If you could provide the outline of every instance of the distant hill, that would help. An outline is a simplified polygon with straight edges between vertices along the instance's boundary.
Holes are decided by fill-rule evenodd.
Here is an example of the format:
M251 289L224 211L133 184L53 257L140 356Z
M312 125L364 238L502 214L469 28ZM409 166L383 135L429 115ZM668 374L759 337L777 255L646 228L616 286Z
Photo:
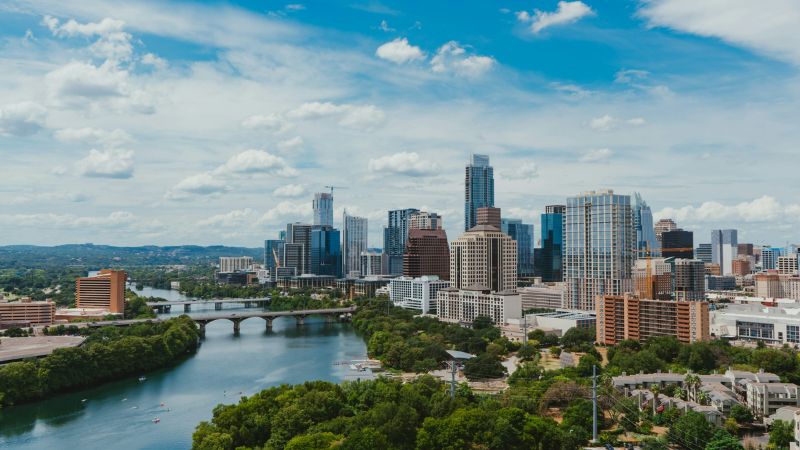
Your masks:
M263 249L241 247L184 245L180 246L163 246L120 247L89 244L70 244L55 246L44 246L22 245L0 246L0 268L38 268L75 265L93 269L115 266L132 266L186 264L199 264L215 262L221 256L250 256L259 262L263 257Z

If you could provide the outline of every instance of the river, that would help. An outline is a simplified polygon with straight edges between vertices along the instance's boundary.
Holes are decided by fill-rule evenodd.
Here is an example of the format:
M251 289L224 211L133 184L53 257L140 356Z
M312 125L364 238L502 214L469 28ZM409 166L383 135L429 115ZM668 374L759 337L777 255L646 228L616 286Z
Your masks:
M231 323L226 320L214 321L206 327L206 336L196 354L170 368L146 374L146 380L140 383L137 376L91 389L57 396L49 400L0 410L0 448L41 450L62 449L186 449L190 447L192 431L200 421L210 419L214 406L220 403L236 403L241 395L250 395L270 386L321 379L337 382L370 376L334 363L365 358L366 346L348 324L325 324L323 317L306 318L306 326L298 327L293 318L279 318L274 321L272 331L266 331L263 319L254 318L242 321L240 336L234 336ZM145 288L140 294L178 300L185 298L173 291ZM197 306L191 314L204 312ZM237 310L227 305L224 310ZM160 423L152 422L158 416Z

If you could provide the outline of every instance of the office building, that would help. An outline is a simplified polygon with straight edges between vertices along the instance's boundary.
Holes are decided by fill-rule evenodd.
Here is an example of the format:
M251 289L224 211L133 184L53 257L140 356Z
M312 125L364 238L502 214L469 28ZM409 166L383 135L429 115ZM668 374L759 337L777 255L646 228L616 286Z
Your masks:
M386 255L387 261L387 274L394 275L401 275L403 271L403 257L405 253L405 246L408 236L408 232L412 215L419 212L419 209L408 208L406 209L392 210L388 211L388 224L384 230L384 246L383 250Z
M739 243L737 246L737 252L739 256L754 256L754 245L751 243Z
M383 275L385 263L384 264L385 255L383 251L371 249L361 253L360 274L363 277Z
M127 279L127 275L125 271L119 270L110 270L106 269L100 271L96 276L81 277L76 280L76 308L93 309L99 309L108 311L110 313L124 313L125 291L125 286Z
M443 228L443 219L439 214L432 212L420 211L411 214L409 225L409 229L420 229L437 230Z
M752 266L749 257L740 255L733 261L732 268L732 275L737 276L744 276L748 275L752 273Z
M477 216L476 220L478 225L489 225L501 230L501 212L500 208L490 207L482 207L477 209Z
M703 261L695 259L675 259L672 261L673 269L673 299L680 301L701 301L705 299L705 270Z
M311 233L310 273L317 275L328 275L338 278L342 276L342 260L340 234L339 230L328 226L313 226Z
M790 254L792 255L780 256L777 259L776 268L779 274L786 275L794 275L798 274L798 254Z
M524 224L520 219L501 219L501 231L511 237L517 244L517 267L518 277L534 277L534 226L531 224Z
M772 270L776 269L777 260L783 253L783 249L766 246L761 248L761 262L762 270Z
M566 287L563 283L534 283L533 285L520 288L517 289L521 297L521 303L523 311L549 309L560 309L564 303Z
M289 277L282 277L277 279L277 286L282 289L306 289L334 287L336 284L336 278L329 275L324 275L304 274L304 275Z
M477 209L483 207L494 207L494 184L493 169L489 164L489 157L486 155L472 154L470 161L465 170L465 210L464 223L466 231L477 225Z
M595 298L602 295L619 295L633 290L632 269L636 253L635 235L630 196L615 194L611 191L585 193L568 198L564 221L564 280L567 286L567 309L593 310Z
M721 275L731 275L733 272L732 262L738 257L738 243L737 230L729 229L723 230L712 230L711 235L712 263L720 265Z
M315 193L312 204L313 210L313 225L318 226L324 226L333 227L333 197L332 193Z
M672 261L665 258L651 258L649 259L639 259L635 261L633 273L634 279L634 291L639 298L646 299L668 300L672 299L673 291L672 281L673 273Z
M368 219L366 218L348 215L346 210L343 215L342 245L343 273L347 276L356 270L360 272L361 266L361 253L368 249Z
M254 261L252 257L244 256L239 257L219 257L219 273L229 273L246 270L253 265Z
M452 323L472 324L476 317L482 316L489 317L495 325L506 325L511 320L519 321L522 316L521 302L519 293L507 291L494 292L484 289L473 288L463 289L457 289L453 287L440 289L437 294L437 316L439 320Z
M756 304L728 304L711 312L711 332L718 338L751 340L756 341L760 340L769 343L773 343L781 345L788 344L796 347L800 345L800 318L797 307L768 306L758 303Z
M651 209L638 192L634 193L633 216L633 222L636 235L636 240L637 258L643 258L649 256L657 256L659 249L659 242L656 237Z
M712 251L711 244L699 244L695 251L695 257L703 262L708 264L712 263Z
M694 253L693 232L680 229L662 232L661 245L661 256L666 258L669 257L684 259L694 259Z
M632 294L619 295L599 295L596 301L596 316L597 340L598 344L613 345L625 339L629 339L644 342L654 336L672 336L684 343L691 343L709 340L709 310L707 302L696 302L640 299Z
M654 226L654 229L657 242L660 244L661 242L663 233L669 231L673 230L678 229L677 224L669 218L659 220Z
M293 268L297 275L310 274L311 266L311 243L312 225L299 223L292 223L287 225L286 236L286 240L284 246L284 263L285 267Z
M731 275L727 276L717 275L705 275L705 285L706 291L733 291L737 289L736 277Z
M538 263L537 275L541 277L544 282L563 282L563 220L566 209L566 205L547 205L545 211L541 216L541 226L540 230L541 249L536 251L535 256Z
M406 277L401 277L393 279L389 282L390 299L394 305L408 309L420 310L424 314L435 314L436 310L437 294L439 290L449 287L449 281L439 279L437 276L424 276L416 278Z
M477 225L452 242L450 249L450 277L451 285L456 289L478 288L494 292L507 291L515 291L517 287L517 253L516 242L498 229L488 225Z
M55 304L51 301L32 301L29 299L25 299L15 302L0 301L0 329L11 327L16 327L25 328L33 326L45 326L53 324L55 313Z
M273 281L277 272L277 268L281 267L285 264L283 260L284 254L284 249L285 241L277 239L265 240L264 249L264 265L273 279Z
M403 276L414 278L431 275L443 280L449 280L450 274L450 256L446 232L442 229L410 229L404 257Z
M355 296L366 297L374 297L378 295L381 290L386 290L390 281L389 279L375 278L368 278L366 279L358 279L354 280L354 292Z

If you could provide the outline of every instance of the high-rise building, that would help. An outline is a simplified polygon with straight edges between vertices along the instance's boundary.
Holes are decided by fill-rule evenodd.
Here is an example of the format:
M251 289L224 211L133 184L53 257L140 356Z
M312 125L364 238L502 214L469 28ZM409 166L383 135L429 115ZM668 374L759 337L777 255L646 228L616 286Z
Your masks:
M387 274L392 275L401 275L403 272L403 260L410 222L411 216L420 210L412 208L406 209L392 210L388 211L388 224L384 231L384 250L387 260Z
M534 247L534 226L531 224L524 224L520 219L501 219L501 231L509 236L517 242L517 246L518 256L517 254L518 277L530 277L534 276L534 263L533 259Z
M340 234L339 230L329 226L313 226L311 233L311 238L310 273L317 275L326 275L333 276L338 278L342 276L342 258L340 245Z
M654 226L655 233L657 242L661 243L662 235L665 232L674 230L678 228L676 223L672 219L666 218L668 219L662 219L657 222Z
M644 342L652 337L661 336L673 336L683 343L691 343L710 340L709 308L707 302L691 301L693 302L640 299L630 293L621 296L613 295L599 296L596 302L596 320L597 340L598 344L614 345L625 339L629 339Z
M494 227L501 230L501 212L500 208L490 207L480 207L477 211L477 225L489 225Z
M672 299L673 291L672 281L673 269L671 262L664 258L651 258L647 259L636 259L633 272L634 284L634 291L639 298L647 299L668 300Z
M450 249L450 276L451 286L457 289L469 289L488 290L493 292L508 291L516 291L517 285L517 253L516 242L498 229L488 225L477 225L452 242Z
M658 255L659 241L657 241L653 222L653 218L651 209L638 192L634 193L633 218L634 226L636 234L636 243L637 253L639 258Z
M381 275L385 274L385 262L384 264L385 255L383 251L373 249L369 249L362 252L360 256L361 260L361 265L360 274L364 277Z
M738 243L737 230L729 229L723 230L712 230L711 237L712 263L720 265L721 275L729 275L733 273L732 262L737 258L738 252Z
M360 254L368 249L368 219L366 218L348 215L346 210L343 215L343 242L342 246L343 264L343 274L348 275L354 271L360 271L361 266L360 259Z
M540 270L537 271L537 275L541 276L544 282L559 282L563 280L563 220L566 209L566 205L550 205L546 206L545 213L541 215L541 251L536 253L541 253L540 262Z
M737 247L739 256L753 256L754 254L754 245L751 243L739 243Z
M632 269L636 253L635 235L630 196L616 194L610 191L589 192L568 198L564 221L564 280L567 286L567 307L572 309L593 310L595 298L602 295L619 295L632 291Z
M705 267L702 261L695 259L674 259L673 263L673 291L674 289L673 299L679 301L701 301L705 299Z
M264 266L269 272L270 276L274 279L277 274L277 268L283 267L284 263L283 259L284 255L284 249L285 241L277 239L270 240L265 240L264 255Z
M299 223L287 224L286 237L284 248L284 266L293 269L297 275L307 274L311 274L311 239L312 225Z
M424 314L435 314L437 305L437 294L439 290L449 287L450 283L435 276L426 276L414 278L404 276L391 280L389 284L389 296L394 305L405 308L419 310Z
M409 225L409 229L430 229L434 230L443 228L443 219L439 214L432 212L420 211L411 214Z
M472 154L471 159L465 170L465 214L464 219L465 231L477 225L477 209L483 207L494 207L494 184L493 169L489 163L489 157L486 155Z
M744 276L748 275L752 273L752 267L750 257L741 255L739 255L732 263L733 276Z
M761 248L761 261L763 270L774 270L778 259L783 253L783 249L773 247L765 246Z
M111 313L124 313L125 291L125 286L127 279L127 275L125 271L119 270L109 270L105 269L100 271L96 276L81 277L76 280L76 308L100 309L105 310Z
M219 273L231 273L245 270L252 266L254 261L252 257L246 256L239 257L219 257Z
M313 207L313 225L318 226L333 226L333 197L332 193L315 193L312 205Z
M792 255L780 256L777 258L776 268L779 274L786 275L793 275L798 273L798 254L790 254Z
M704 244L700 243L696 249L695 253L695 257L705 263L712 263L712 251L711 244Z
M407 277L415 278L432 275L442 280L449 280L450 273L449 248L445 230L439 229L410 229L408 236L404 258L403 275Z
M694 259L694 253L693 232L680 229L662 232L661 245L661 256L666 258L669 257L685 259Z

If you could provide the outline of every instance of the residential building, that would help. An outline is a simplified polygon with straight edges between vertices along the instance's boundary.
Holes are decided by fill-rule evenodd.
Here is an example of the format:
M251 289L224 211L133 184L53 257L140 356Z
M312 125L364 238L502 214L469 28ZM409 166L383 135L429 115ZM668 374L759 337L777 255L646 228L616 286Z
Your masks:
M311 255L312 225L299 223L292 223L287 225L286 236L284 247L284 263L285 267L293 268L296 274L300 275L311 273Z
M701 301L705 299L705 286L704 263L696 259L676 259L672 261L673 267L673 299L680 301Z
M412 213L409 224L409 229L420 229L437 230L443 228L443 219L439 214L432 212L421 211L414 213Z
M620 295L606 295L598 296L596 303L597 327L597 342L601 344L613 345L624 339L630 339L644 342L655 336L672 336L685 343L709 340L709 303L693 301L645 300L630 294Z
M738 255L738 235L737 230L729 229L723 230L712 230L711 234L712 262L719 265L722 275L733 275L733 270L732 264Z
M5 325L9 325L22 328L33 326L45 326L53 324L55 313L55 303L51 301L32 301L29 298L14 302L0 301L0 329L5 328Z
M566 209L566 205L548 205L545 209L545 213L541 215L541 250L536 252L541 254L539 261L539 270L537 270L537 275L541 276L544 282L563 282L563 220Z
M333 227L333 197L332 193L315 193L312 204L313 210L313 225L318 226L324 226Z
M563 307L566 291L566 287L564 283L543 283L539 282L527 287L518 288L521 298L521 304L524 312L534 309L559 309Z
M489 157L486 155L472 154L469 162L465 169L465 214L464 219L465 231L469 230L478 224L477 217L477 209L483 207L494 207L494 182L493 169L489 162Z
M494 227L501 230L501 212L500 208L490 207L480 207L477 211L477 225L489 225Z
M452 242L450 249L450 277L451 285L456 289L463 289L479 287L493 292L508 291L515 291L517 287L517 251L516 242L498 229L489 225L477 225Z
M776 268L779 274L786 275L794 275L798 274L798 254L790 254L792 255L781 256L777 258Z
M264 265L273 279L273 281L277 273L277 268L284 266L284 249L285 241L277 239L272 239L270 240L265 240L264 249Z
M694 259L694 255L693 232L680 229L662 232L661 245L661 257L671 257L685 259Z
M442 321L454 323L471 324L476 317L483 316L489 317L495 325L506 325L511 320L519 321L522 316L520 297L518 293L510 291L492 292L486 289L475 288L459 289L451 287L439 290L437 296L437 317Z
M387 274L394 275L401 275L403 272L403 257L405 253L405 247L408 236L411 216L419 211L418 209L408 208L406 209L392 210L388 211L388 224L384 231L384 247L383 249L387 259Z
M777 265L777 260L783 253L783 249L766 246L761 248L761 262L762 270L775 270Z
M638 192L634 193L633 216L633 222L636 235L636 241L637 257L640 258L658 255L660 245L656 238L651 209Z
M773 414L780 408L788 406L796 407L800 406L800 392L797 385L790 383L767 383L751 382L746 385L747 391L747 405L755 417L762 420L767 417Z
M673 230L678 229L677 224L669 218L659 220L654 226L654 229L656 237L657 242L661 243L663 233L669 231Z
M110 313L124 313L125 293L125 287L127 279L126 271L103 269L96 276L81 277L76 280L75 294L76 296L76 308L81 309L99 309L108 311Z
M415 278L428 275L433 275L443 280L450 280L450 256L446 232L442 229L413 229L409 231L404 258L403 275L407 277Z
M361 256L360 275L364 277L382 275L384 274L384 262L385 256L383 251L373 250L362 251Z
M520 219L501 219L501 231L511 237L517 244L517 267L518 277L534 277L534 226L531 224L524 224Z
M360 272L361 266L361 253L368 249L368 220L367 218L348 215L346 210L343 214L342 244L343 274L348 275L355 270Z
M695 251L695 257L705 263L712 263L712 251L711 244L699 244Z
M589 192L568 198L564 221L564 280L567 286L567 302L565 306L570 309L593 310L595 298L602 295L620 295L633 289L632 268L636 253L635 235L630 197L626 195L619 195L609 191Z
M239 257L219 257L219 273L230 273L245 270L247 270L254 262L253 258L248 256L243 256Z
M394 305L405 308L419 310L424 314L435 314L437 305L437 294L439 290L450 287L449 281L439 279L437 276L423 276L418 278L406 277L400 277L391 280L389 284L390 298Z
M329 275L338 278L342 276L342 262L340 233L338 229L333 228L329 226L313 226L311 233L310 273L317 275Z

